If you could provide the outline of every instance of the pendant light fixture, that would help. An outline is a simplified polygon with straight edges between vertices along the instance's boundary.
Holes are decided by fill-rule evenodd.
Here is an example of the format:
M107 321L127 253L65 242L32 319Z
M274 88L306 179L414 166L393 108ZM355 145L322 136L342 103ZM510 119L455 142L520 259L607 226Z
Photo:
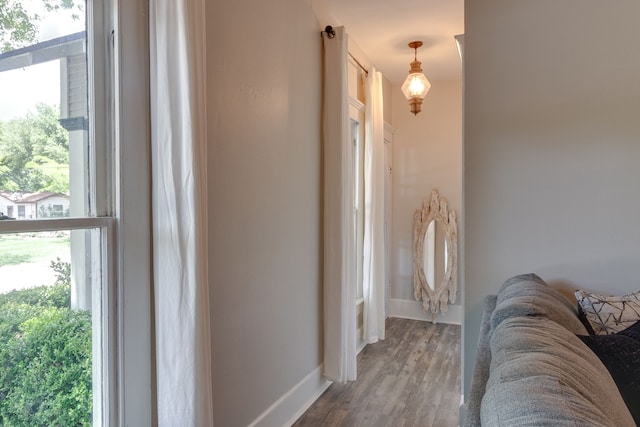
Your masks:
M403 93L409 102L411 108L411 112L416 116L421 110L421 106L424 98L429 90L431 85L423 73L422 74L421 62L417 60L417 49L423 45L423 41L412 41L407 45L414 50L414 60L410 64L409 74L406 79L401 88Z

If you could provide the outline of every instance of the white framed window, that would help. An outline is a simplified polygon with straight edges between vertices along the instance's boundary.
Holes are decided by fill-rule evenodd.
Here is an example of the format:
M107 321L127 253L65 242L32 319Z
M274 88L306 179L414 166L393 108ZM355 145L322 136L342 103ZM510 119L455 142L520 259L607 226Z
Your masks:
M364 129L365 119L364 114L365 110L362 80L364 76L362 69L351 57L348 62L348 84L349 102L350 136L352 153L352 162L354 205L353 211L354 231L353 241L355 257L354 261L355 267L356 305L359 306L358 311L359 319L362 315L363 293L363 261L364 239Z
M363 252L364 230L364 104L355 99L350 98L350 106L349 110L350 118L350 134L352 153L352 162L354 203L353 212L354 230L353 243L355 247L355 269L356 275L355 279L356 287L356 300L357 304L361 304L363 300Z
M3 88L0 146L4 174L0 178L0 191L19 201L17 220L0 223L0 254L4 255L0 271L2 310L19 318L4 317L2 330L14 333L0 338L6 346L0 355L13 363L8 370L12 373L2 377L0 386L5 397L0 404L0 424L67 425L110 425L116 390L116 366L109 361L109 354L115 354L115 283L114 258L116 243L114 236L113 178L112 137L106 130L113 126L109 116L109 62L106 49L108 35L105 31L105 5L99 0L90 1L76 0L72 2L13 1L7 5L8 11L21 20L2 24L12 35L3 39L3 51L0 55L0 84ZM48 193L61 193L70 199L70 219L37 219L37 206L34 197ZM47 350L55 342L55 351Z
M68 218L29 219L25 205L18 205L18 219L0 222L0 305L4 294L18 300L20 290L53 287L68 266L69 295L67 305L71 313L88 313L91 351L88 359L90 406L87 414L86 396L73 395L87 386L77 382L73 393L57 390L59 396L76 396L66 401L67 413L81 412L82 425L152 425L150 271L149 156L148 29L138 18L149 6L142 0L75 0L71 3L53 0L45 3L59 7L47 11L42 0L14 0L10 5L33 25L34 33L13 45L3 43L0 59L0 154L12 151L20 144L30 144L32 157L0 165L0 191L24 198L33 193L49 191L66 195L70 201ZM76 420L56 419L41 405L29 405L33 425L76 425ZM16 137L16 129L36 130L41 140L26 141ZM5 376L0 375L0 394L4 383L12 387L18 387ZM36 322L27 319L20 327L28 328ZM25 267L17 274L10 269L21 264ZM0 424L11 424L12 420L3 420L0 406ZM53 278L42 273L54 269ZM37 260L28 254L40 253ZM77 341L74 334L68 341Z

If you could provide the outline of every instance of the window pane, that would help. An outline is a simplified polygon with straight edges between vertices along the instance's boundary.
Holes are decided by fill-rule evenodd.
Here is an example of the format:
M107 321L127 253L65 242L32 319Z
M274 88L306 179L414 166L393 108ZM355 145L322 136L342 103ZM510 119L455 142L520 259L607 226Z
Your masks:
M106 291L104 268L113 236L106 228L62 230L52 232L23 232L47 227L103 226L104 222L28 221L55 218L104 216L112 212L109 179L112 167L108 138L106 90L110 87L106 46L107 33L103 27L102 2L93 2L92 20L86 20L87 3L83 0L0 0L0 176L0 357L11 357L9 361L0 359L0 425L111 425L106 413L114 389L107 380L115 368L102 362L112 347L107 318L113 319L113 301ZM30 338L33 331L46 331L49 341ZM43 359L54 346L58 360ZM76 357L69 372L66 364L71 356ZM89 21L98 26L98 30L86 26ZM31 348L32 353L18 353Z
M56 281L58 275L52 266L52 262L70 263L70 231L56 232L13 234L0 235L0 293L3 294L13 290L18 290L42 286L52 286Z
M102 364L99 348L102 335L101 309L91 296L101 292L101 233L98 229L0 235L0 367L0 425L50 426L55 425L92 425L95 416L100 410L101 383L100 368Z
M91 205L94 200L91 189L95 187L92 156L95 151L90 136L88 99L87 34L84 0L8 0L3 17L12 14L14 20L0 19L0 124L0 216L21 219L90 216L94 211Z

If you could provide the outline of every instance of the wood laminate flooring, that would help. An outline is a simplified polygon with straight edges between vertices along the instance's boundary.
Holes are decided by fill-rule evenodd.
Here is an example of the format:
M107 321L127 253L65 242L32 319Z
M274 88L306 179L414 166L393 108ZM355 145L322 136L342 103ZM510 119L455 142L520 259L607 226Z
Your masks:
M460 326L394 318L389 318L386 324L386 339L375 344L367 345L358 356L358 380L345 384L333 383L313 405L294 423L293 427L319 426L324 427L379 427L454 427L458 425L460 394Z

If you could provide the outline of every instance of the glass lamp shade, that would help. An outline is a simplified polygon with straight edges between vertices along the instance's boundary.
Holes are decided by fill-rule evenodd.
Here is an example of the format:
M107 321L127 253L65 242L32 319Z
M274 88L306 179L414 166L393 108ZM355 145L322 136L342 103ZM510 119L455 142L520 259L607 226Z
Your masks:
M411 108L411 112L415 115L421 111L422 102L427 93L430 89L431 85L425 76L422 72L413 72L408 75L401 88L402 92L409 102Z

